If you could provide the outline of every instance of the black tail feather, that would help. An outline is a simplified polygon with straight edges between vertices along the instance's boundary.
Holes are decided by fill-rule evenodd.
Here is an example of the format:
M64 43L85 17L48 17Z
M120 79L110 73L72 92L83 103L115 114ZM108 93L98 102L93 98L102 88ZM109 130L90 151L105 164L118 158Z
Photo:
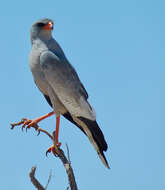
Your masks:
M104 136L96 121L93 121L86 118L80 117L79 118L80 120L85 123L86 127L87 126L91 133L95 142L97 145L97 146L96 148L93 142L94 141L91 141L95 148L100 158L104 164L107 168L110 168L108 163L104 154L104 151L106 151L108 147L106 142L104 138Z
M104 136L96 121L93 121L82 117L78 117L80 120L84 122L91 132L94 139L97 143L100 149L100 150L105 151L106 151L108 147L107 148L107 144L104 138ZM75 122L69 112L65 112L67 113L63 114L63 116L78 127L86 134L82 127Z
M107 168L109 168L109 166L104 154L103 151L106 151L108 147L106 142L104 138L104 136L96 121L93 121L86 118L80 117L77 118L82 121L88 128L91 133L93 138L99 149L98 153L99 155L99 156ZM81 130L84 134L88 136L84 130L83 131L83 127L76 123L73 119L69 112L66 113L62 115L64 116L64 117L81 129Z
M96 121L93 121L86 118L80 117L78 117L80 120L84 122L91 132L94 139L99 147L101 151L106 151L108 147L107 148L107 144L104 138L104 136Z

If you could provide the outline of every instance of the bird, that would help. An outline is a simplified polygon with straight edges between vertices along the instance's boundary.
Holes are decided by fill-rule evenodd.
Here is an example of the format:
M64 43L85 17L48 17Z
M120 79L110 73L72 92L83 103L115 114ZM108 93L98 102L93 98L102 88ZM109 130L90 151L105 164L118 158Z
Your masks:
M59 147L62 144L58 141L60 118L62 116L78 127L88 138L91 143L94 147L101 160L106 167L110 168L107 160L104 154L108 147L103 134L96 121L96 114L94 109L88 101L88 94L75 69L70 63L66 57L62 49L58 43L53 37L52 34L54 23L52 19L47 18L43 18L36 21L32 24L30 32L31 40L31 50L29 58L29 65L36 85L43 95L50 106L52 107L53 111L45 115L35 119L31 120L26 119L23 125L29 128L44 119L54 114L56 115L56 142Z

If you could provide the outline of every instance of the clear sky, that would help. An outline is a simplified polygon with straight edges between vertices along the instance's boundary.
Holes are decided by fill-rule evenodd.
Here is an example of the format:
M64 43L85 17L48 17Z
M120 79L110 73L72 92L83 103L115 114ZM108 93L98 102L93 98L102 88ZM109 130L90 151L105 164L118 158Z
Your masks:
M98 1L94 0L72 1L55 0L49 1L11 1L7 0L0 3L0 33L1 67L0 71L1 91L0 108L1 120L0 147L1 152L0 161L0 173L1 189L12 189L23 190L35 189L31 184L28 174L33 165L37 166L37 175L42 184L46 184L50 169L52 169L53 176L48 189L65 189L68 185L66 174L60 161L51 155L45 156L46 149L51 145L51 141L43 133L38 137L33 129L23 134L20 129L10 130L10 122L19 121L23 116L31 119L51 111L51 109L35 85L28 64L28 58L30 50L30 26L36 19L46 17L53 19L55 24L53 35L62 47L67 57L76 69L90 96L89 100L97 112L97 120L104 134L109 146L106 156L112 169L106 169L99 159L91 144L83 133L66 120L61 120L60 139L63 150L67 142L69 146L71 159L79 189L136 190L156 189L165 190L165 137L164 117L165 111L165 74L165 0L121 0L111 1L107 0ZM51 132L55 127L55 116L40 123L40 126Z

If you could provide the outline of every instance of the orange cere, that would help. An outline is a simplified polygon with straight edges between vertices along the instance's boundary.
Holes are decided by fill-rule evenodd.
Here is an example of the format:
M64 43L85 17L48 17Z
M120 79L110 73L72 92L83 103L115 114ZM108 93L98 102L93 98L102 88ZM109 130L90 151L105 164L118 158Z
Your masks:
M48 22L48 24L47 24L42 28L45 30L52 30L53 28L53 23L52 22Z

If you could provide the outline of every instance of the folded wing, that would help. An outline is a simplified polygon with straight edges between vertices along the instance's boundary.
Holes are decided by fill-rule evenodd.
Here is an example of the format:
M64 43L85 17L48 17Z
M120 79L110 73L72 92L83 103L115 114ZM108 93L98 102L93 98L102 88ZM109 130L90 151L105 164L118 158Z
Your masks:
M66 59L59 59L55 54L50 51L45 51L41 54L40 59L40 63L44 74L47 81L54 91L58 97L61 102L70 113L72 115L84 117L93 120L95 120L95 112L87 101L88 95L84 87L79 79L77 74L74 69L69 62L68 63Z

